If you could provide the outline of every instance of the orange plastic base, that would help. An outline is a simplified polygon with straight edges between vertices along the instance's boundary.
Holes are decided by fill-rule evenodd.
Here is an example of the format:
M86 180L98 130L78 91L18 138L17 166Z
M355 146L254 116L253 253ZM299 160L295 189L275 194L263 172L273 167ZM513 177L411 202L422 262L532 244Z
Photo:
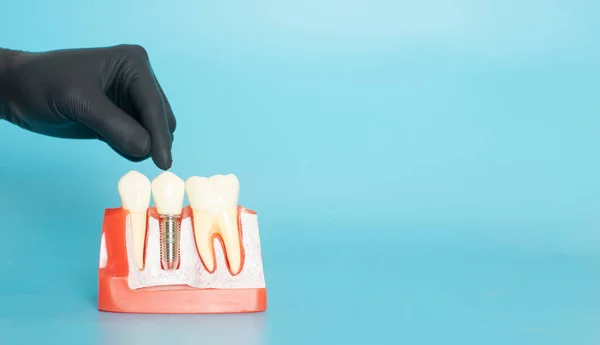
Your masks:
M125 225L127 212L120 208L105 210L103 229L107 254L107 262L99 271L98 309L102 311L128 313L194 314L211 313L244 313L265 311L267 307L267 294L265 288L247 289L200 289L187 286L167 286L132 290L128 287L127 278L129 270L125 242ZM151 207L147 216L157 218L156 210ZM191 216L191 211L188 206L184 211L183 217ZM240 212L254 213L244 208L240 208Z
M266 310L266 289L199 289L182 287L176 290L130 290L127 284L126 278L118 277L107 277L100 282L99 310L113 312L136 313L175 313L179 314L200 313L231 313L258 312Z

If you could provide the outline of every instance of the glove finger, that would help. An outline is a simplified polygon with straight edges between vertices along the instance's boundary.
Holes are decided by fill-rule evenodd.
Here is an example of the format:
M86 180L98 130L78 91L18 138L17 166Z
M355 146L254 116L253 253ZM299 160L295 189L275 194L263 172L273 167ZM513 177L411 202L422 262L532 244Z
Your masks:
M167 120L171 134L173 134L176 128L177 123L171 106L166 95L157 78L154 76L155 81L162 96L165 106Z
M151 152L154 163L160 168L167 171L172 165L172 157L171 153L172 143L172 136L167 119L165 103L148 63L143 65L138 66L139 70L135 78L129 85L129 92L136 111L140 114L140 121L150 135L151 139Z
M134 158L142 158L147 156L150 150L151 144L151 139L149 133L134 119L129 115L124 112L113 103L102 93L98 93L89 97L89 109L88 113L77 116L80 122L90 128L106 141L110 146L122 155Z
M141 162L149 158L150 156L149 149L147 154L143 156L137 157L130 156L122 152L117 148L114 145L110 144L107 140L100 136L100 135L96 134L94 138L95 138L107 144L114 152L118 154L122 157L132 162Z

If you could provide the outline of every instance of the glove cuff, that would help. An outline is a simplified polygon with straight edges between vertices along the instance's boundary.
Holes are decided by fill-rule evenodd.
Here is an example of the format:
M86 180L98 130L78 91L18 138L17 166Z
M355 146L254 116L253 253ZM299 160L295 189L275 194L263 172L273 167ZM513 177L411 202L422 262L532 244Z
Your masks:
M9 115L8 110L8 105L7 94L10 87L8 73L14 57L16 55L16 51L0 48L0 120L4 119L8 119Z
M10 51L7 49L0 48L0 120L7 119L7 106L5 97L6 81L7 68Z

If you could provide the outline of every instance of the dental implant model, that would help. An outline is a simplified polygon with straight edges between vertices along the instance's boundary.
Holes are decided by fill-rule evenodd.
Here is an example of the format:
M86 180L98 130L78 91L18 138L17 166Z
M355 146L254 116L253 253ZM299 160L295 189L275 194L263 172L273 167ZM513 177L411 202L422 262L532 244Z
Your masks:
M110 312L164 314L212 314L261 312L267 310L267 296L257 212L238 204L240 182L234 174L188 177L186 181L170 172L163 172L152 181L137 171L130 171L119 180L118 189L122 206L105 209L102 225L98 266L98 310ZM190 205L184 206L183 202L186 194Z
M134 257L137 268L141 271L144 267L144 245L146 236L147 222L147 212L150 204L151 194L151 184L149 179L145 175L133 170L123 176L118 183L118 189L123 209L128 211L129 213L134 250Z
M175 270L179 267L180 247L180 216L182 212L185 190L185 182L180 178L171 172L165 171L155 178L152 182L151 187L155 205L160 221L160 232L161 262L163 270Z

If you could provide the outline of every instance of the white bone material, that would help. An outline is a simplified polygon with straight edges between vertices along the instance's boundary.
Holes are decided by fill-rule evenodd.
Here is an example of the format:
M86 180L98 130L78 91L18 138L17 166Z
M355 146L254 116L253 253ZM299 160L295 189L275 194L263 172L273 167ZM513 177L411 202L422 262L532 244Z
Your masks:
M100 256L99 263L99 268L103 268L106 267L107 259L108 258L107 254L106 243L105 235L106 234L102 233L101 242Z

